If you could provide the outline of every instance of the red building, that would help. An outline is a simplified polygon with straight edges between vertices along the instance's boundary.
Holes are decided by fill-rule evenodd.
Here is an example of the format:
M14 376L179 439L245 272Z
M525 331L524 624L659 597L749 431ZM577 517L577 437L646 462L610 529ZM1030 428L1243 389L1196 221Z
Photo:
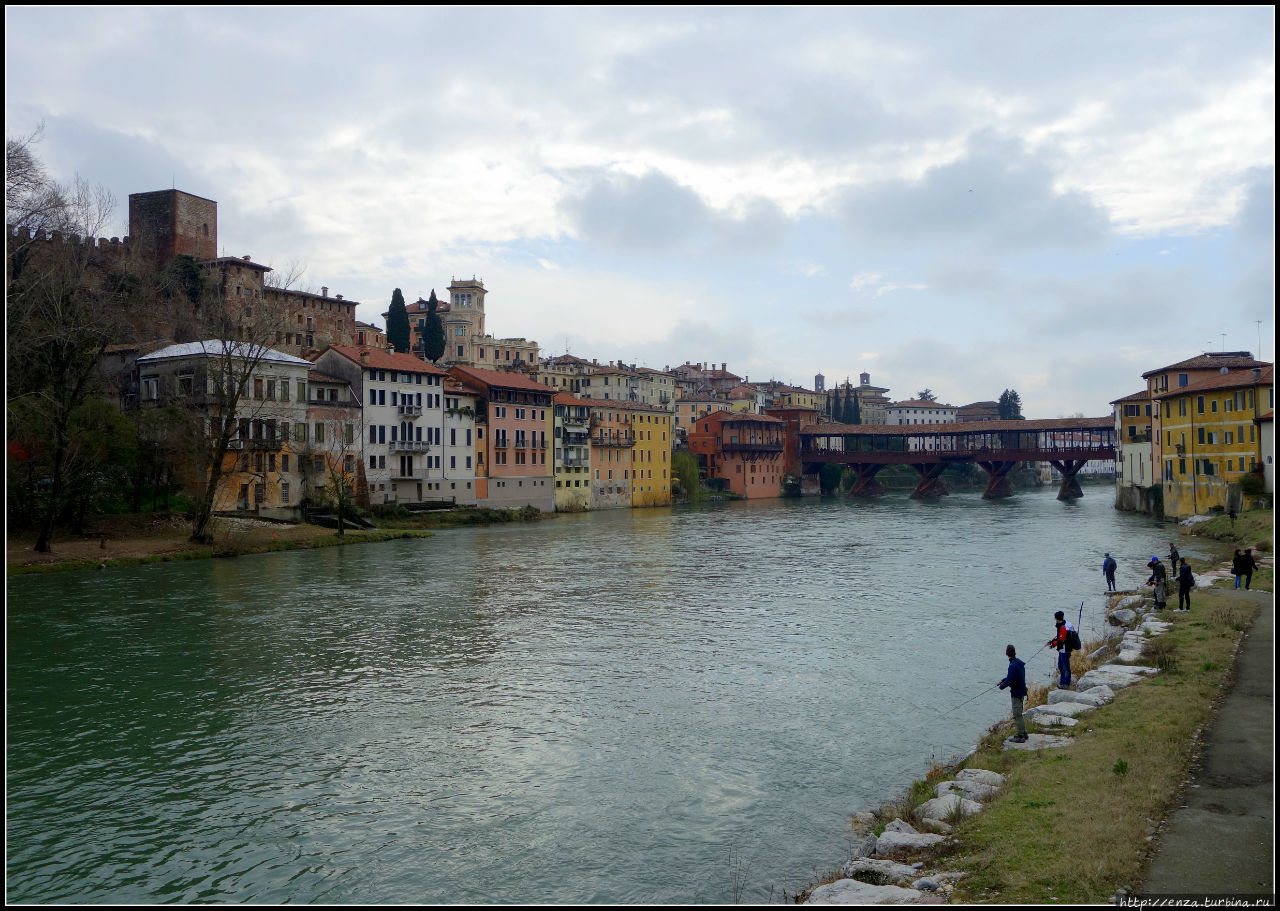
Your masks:
M698 457L707 479L716 478L724 480L729 490L749 499L781 496L784 473L785 421L769 416L717 411L700 418L688 434L688 447Z

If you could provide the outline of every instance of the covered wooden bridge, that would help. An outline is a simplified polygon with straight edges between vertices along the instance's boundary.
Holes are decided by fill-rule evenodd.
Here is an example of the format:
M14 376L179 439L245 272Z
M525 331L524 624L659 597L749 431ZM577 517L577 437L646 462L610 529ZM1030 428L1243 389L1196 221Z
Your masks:
M798 455L802 474L813 474L827 464L847 465L856 474L852 495L869 495L884 491L874 477L885 465L910 465L921 478L911 496L922 499L946 493L938 478L947 465L956 462L977 462L991 477L984 498L1007 497L1013 493L1007 474L1020 462L1050 462L1063 476L1059 500L1083 496L1075 475L1089 460L1115 461L1114 417L975 422L919 425L873 425L811 424L799 428Z

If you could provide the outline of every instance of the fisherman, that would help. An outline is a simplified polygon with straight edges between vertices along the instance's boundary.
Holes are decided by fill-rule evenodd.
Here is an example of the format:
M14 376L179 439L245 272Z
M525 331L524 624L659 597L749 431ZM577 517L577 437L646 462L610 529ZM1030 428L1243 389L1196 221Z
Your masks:
M1054 613L1056 632L1055 637L1045 644L1058 649L1059 688L1068 689L1071 685L1070 648L1070 634L1077 631L1066 619L1062 610Z
M1148 564L1152 572L1146 584L1153 587L1154 608L1159 611L1165 607L1167 598L1166 585L1167 574L1165 568L1156 556L1153 556Z
M1177 577L1179 601L1177 610L1190 612L1190 592L1195 583L1193 574L1186 558L1181 558Z
M1169 549L1169 568L1173 573L1177 574L1180 564L1180 554L1174 542L1170 542Z
M1102 568L1106 581L1108 592L1116 591L1115 574L1118 565L1109 553L1104 553L1104 559Z
M1008 688L1011 696L1012 712L1013 719L1016 725L1017 733L1012 739L1013 742L1022 743L1028 740L1023 713L1024 701L1028 691L1025 680L1025 663L1017 658L1015 646L1009 643L1006 648L1006 655L1009 659L1008 671L1005 677L998 685L1000 689Z

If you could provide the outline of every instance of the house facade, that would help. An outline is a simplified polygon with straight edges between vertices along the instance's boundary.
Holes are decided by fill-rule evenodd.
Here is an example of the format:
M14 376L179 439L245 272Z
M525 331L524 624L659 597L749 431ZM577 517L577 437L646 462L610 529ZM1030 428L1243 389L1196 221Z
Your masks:
M721 478L731 491L746 498L780 497L784 475L785 423L781 419L765 415L749 415L718 411L699 419L688 438L689 449L697 456L707 478Z
M437 499L434 486L442 476L442 428L444 424L443 387L445 372L410 355L353 346L331 346L316 356L315 367L324 373L345 380L360 399L363 416L363 459L370 505L416 503Z
M191 416L191 430L202 442L202 448L210 452L225 422L230 419L235 428L221 465L222 477L214 499L214 511L292 512L304 499L304 478L298 460L307 436L308 362L285 353L242 342L209 340L171 345L137 358L138 391L135 402L138 408L178 407ZM189 492L201 493L208 478L204 465L195 465L183 480Z
M1240 508L1238 487L1231 486L1248 472L1266 472L1259 419L1274 409L1273 368L1266 366L1221 370L1154 396L1160 414L1163 506L1166 516L1186 516L1217 508Z
M557 512L579 512L591 509L591 460L590 429L591 411L589 402L567 393L559 393L554 396L554 426L553 431L555 470L555 507Z
M475 400L476 489L478 505L494 508L515 508L531 506L548 513L555 509L553 430L554 426L553 393L548 387L520 373L454 365L448 372Z
M586 399L591 414L589 422L591 454L591 509L623 508L630 506L632 493L631 483L632 451L635 441L635 435L625 403L605 400Z

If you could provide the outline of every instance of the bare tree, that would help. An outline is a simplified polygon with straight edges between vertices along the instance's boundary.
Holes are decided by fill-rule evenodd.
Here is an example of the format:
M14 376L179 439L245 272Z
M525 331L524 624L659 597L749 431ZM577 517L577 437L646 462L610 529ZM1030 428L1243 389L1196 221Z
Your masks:
M92 439L76 429L77 417L98 390L99 362L106 347L129 334L127 315L137 299L117 281L128 255L122 245L99 245L96 236L107 226L115 201L105 187L92 185L78 177L68 186L52 180L30 148L40 130L22 139L6 141L6 216L29 222L7 236L6 263L6 399L9 443L38 461L46 475L36 480L41 493L36 551L50 552L53 527L81 473L92 469L94 457L85 451Z

